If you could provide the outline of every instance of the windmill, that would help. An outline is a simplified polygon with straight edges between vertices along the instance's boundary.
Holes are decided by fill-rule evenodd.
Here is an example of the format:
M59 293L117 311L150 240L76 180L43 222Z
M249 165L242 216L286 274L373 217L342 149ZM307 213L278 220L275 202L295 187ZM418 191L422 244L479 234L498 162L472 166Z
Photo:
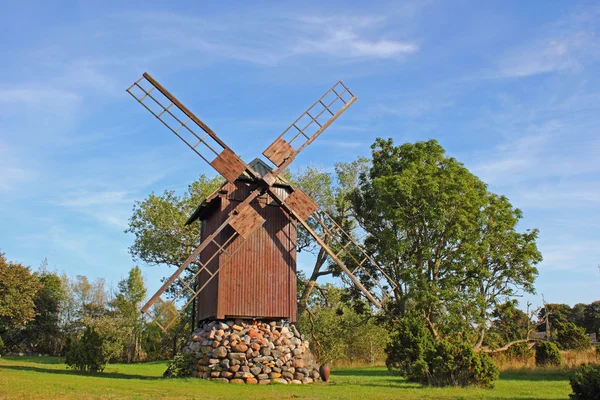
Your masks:
M197 298L201 300L197 312L198 319L249 318L282 318L294 321L296 316L295 275L295 239L297 223L301 225L325 251L346 277L376 308L380 308L395 288L386 273L349 233L345 232L333 218L325 213L315 214L319 207L306 193L281 179L280 174L290 165L300 152L310 144L356 101L357 97L340 80L316 101L271 143L262 154L273 164L274 169L258 159L247 165L202 121L151 76L145 72L142 77L126 90L134 98L186 144L193 151L225 178L226 184L210 196L189 219L188 224L200 219L203 225L201 243L140 310L146 314L157 301L165 301L161 297L172 286L176 288L172 301L183 299L182 311ZM256 288L261 285L266 288L281 289L278 296L257 294ZM193 264L195 268L191 277L182 278L182 273ZM161 325L159 314L154 320L165 331L169 328L168 324ZM320 226L323 238L310 226ZM273 223L272 219L283 220L283 223ZM284 226L285 230L284 239L280 234ZM275 303L284 305L276 310ZM394 287L387 287L385 280ZM365 277L369 283L363 286Z

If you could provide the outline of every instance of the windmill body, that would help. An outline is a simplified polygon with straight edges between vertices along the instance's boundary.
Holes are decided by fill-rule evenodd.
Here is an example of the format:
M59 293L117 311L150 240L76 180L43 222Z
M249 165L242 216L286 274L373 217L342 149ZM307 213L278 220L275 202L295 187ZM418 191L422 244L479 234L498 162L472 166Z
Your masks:
M229 259L218 257L209 260L217 250L217 244L223 246L232 233L233 228L228 227L217 233L216 242L204 249L200 254L200 262L207 264L207 270L198 276L197 286L209 278L209 272L213 273L221 268L223 262L229 263L197 296L197 320L241 318L267 320L285 319L295 323L297 315L296 284L296 235L297 223L272 196L265 192L249 204L265 221L247 240L239 235L227 245L227 251L236 253ZM201 232L202 238L212 235L229 215L231 211L247 198L256 181L245 173L232 183L227 182L202 203L186 223L201 223ZM292 191L292 186L279 178L272 188L284 201ZM262 177L272 169L258 158L248 164Z

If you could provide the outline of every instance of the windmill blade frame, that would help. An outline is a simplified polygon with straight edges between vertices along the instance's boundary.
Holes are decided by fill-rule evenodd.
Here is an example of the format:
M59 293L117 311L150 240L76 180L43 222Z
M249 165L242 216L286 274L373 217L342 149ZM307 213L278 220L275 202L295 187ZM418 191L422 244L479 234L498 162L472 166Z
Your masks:
M327 91L281 133L265 150L262 154L277 166L277 170L273 173L275 176L282 172L296 157L302 150L310 144L321 134L349 107L358 99L341 80L340 80ZM288 136L288 140L284 139Z
M142 77L131 85L126 91L170 130L200 157L230 182L233 182L245 171L256 178L256 172L244 162L210 128L149 74L145 72Z

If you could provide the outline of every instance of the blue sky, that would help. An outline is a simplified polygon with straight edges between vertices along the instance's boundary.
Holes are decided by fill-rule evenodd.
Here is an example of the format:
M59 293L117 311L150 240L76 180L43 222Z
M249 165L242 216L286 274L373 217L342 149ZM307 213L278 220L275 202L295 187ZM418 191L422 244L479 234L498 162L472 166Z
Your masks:
M36 2L2 0L0 49L0 247L9 258L37 267L46 256L51 268L92 278L102 277L116 285L134 264L126 250L133 238L124 232L134 201L167 189L182 190L201 173L213 174L211 170L124 91L147 70L201 118L247 162L255 158L298 115L339 78L357 94L359 100L293 163L296 169L310 164L324 168L368 154L375 137L393 137L396 143L434 138L496 192L507 195L525 214L519 229L540 228L539 246L544 256L537 285L538 296L525 298L539 305L543 293L547 301L573 303L597 300L600 287L600 131L600 8L593 2L470 2L464 1L354 2L226 2L227 6L182 2ZM169 270L143 267L152 290Z

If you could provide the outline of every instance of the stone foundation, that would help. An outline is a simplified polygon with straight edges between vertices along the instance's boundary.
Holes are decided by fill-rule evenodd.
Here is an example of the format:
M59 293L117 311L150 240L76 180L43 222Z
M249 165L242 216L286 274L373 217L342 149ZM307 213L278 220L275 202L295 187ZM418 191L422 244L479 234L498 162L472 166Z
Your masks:
M319 373L312 354L309 349L309 343L299 333L294 325L288 322L264 322L247 320L207 321L193 333L184 351L194 353L192 369L192 375L201 378L232 383L261 384L276 383L309 384L319 379Z

